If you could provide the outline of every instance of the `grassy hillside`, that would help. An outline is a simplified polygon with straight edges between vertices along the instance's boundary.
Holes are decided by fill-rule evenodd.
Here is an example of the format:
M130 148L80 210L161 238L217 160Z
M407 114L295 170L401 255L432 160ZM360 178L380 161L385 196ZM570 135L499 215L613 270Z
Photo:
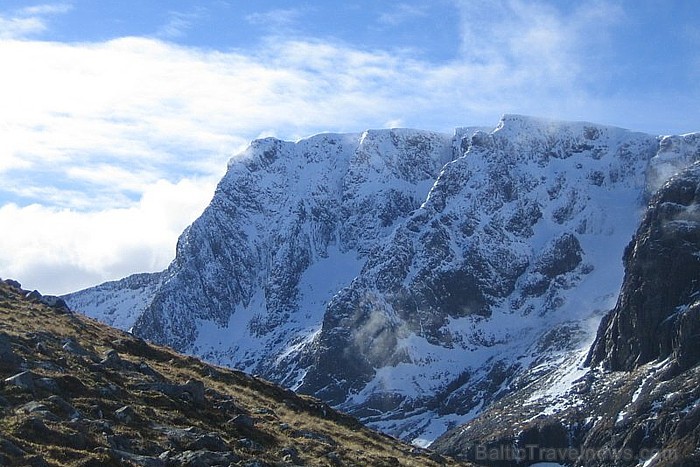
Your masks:
M301 396L243 373L209 365L166 348L151 345L137 338L56 306L50 307L16 287L0 282L0 465L89 465L192 466L225 465L265 466L270 465L405 465L409 466L456 465L453 461L369 430L350 417L337 412L318 400Z

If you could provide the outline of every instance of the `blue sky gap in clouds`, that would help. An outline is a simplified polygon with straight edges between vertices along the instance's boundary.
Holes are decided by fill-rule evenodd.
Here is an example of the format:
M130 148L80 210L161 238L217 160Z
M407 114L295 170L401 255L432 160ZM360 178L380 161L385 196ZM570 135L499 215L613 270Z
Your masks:
M65 292L135 272L163 269L172 258L176 237L205 207L228 159L255 137L271 135L290 140L324 131L359 131L369 128L400 126L451 132L455 126L496 124L502 113L517 113L569 120L587 120L657 134L681 133L700 130L700 11L695 0L577 1L476 0L317 2L75 0L36 2L6 0L0 4L0 59L3 65L0 90L0 228L6 233L0 241L0 277L15 277L47 292ZM47 221L52 225L51 234L39 233Z

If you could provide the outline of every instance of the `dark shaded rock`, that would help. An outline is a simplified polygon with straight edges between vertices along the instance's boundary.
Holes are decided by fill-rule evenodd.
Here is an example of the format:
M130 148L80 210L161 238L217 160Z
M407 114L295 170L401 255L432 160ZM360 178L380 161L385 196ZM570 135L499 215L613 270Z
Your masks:
M199 450L197 451L188 451L172 456L168 456L162 455L161 459L167 459L169 463L173 463L176 465L191 467L207 467L223 465L231 465L241 460L241 458L232 452L215 452L204 450Z
M166 467L166 464L163 459L147 456L140 455L129 452L116 449L110 449L106 452L113 458L119 460L125 463L144 467Z
M78 410L72 405L57 395L51 395L47 400L54 407L56 411L63 415L67 418L71 419L75 419L80 418L80 414Z
M122 365L122 360L117 351L113 349L110 349L105 352L104 357L100 362L100 364L108 367L115 368L120 368Z
M240 428L253 428L256 422L254 418L244 414L239 414L232 418L227 423Z
M41 378L37 378L34 382L36 387L38 388L55 394L60 392L60 386L54 378L43 377Z
M214 451L219 452L224 451L228 451L229 449L228 445L220 435L216 433L209 433L197 437L194 441L186 445L186 450L196 451L203 450Z
M114 415L117 420L123 423L128 424L132 423L137 420L137 415L133 408L129 406L124 406L115 411Z
M5 279L3 282L11 287L12 287L18 291L20 291L22 290L22 286L21 285L18 281L11 279Z
M29 467L48 467L49 465L44 458L40 455L34 455L30 456L22 458L22 465L25 465Z
M22 360L19 356L15 354L12 348L12 342L9 337L4 333L0 333L0 371L9 372L17 370L22 361Z
M653 198L635 237L625 250L624 257L626 271L621 293L615 308L602 321L594 344L588 357L589 365L601 364L612 370L631 370L645 363L673 355L682 371L700 361L700 349L697 343L700 338L700 278L700 214L696 208L700 203L700 163L696 163L667 182Z
M1 452L14 457L22 456L26 455L26 452L20 448L10 441L6 439L0 437L0 452Z
M34 384L35 375L30 371L26 371L9 377L4 380L5 385L15 386L23 390L31 392L35 392L35 382Z
M551 278L574 270L581 263L583 251L577 237L571 233L567 233L557 238L548 245L540 256L536 259L535 271L541 273L546 277Z
M87 356L91 354L83 348L80 344L73 339L69 337L65 342L62 347L64 351L65 351L78 356Z

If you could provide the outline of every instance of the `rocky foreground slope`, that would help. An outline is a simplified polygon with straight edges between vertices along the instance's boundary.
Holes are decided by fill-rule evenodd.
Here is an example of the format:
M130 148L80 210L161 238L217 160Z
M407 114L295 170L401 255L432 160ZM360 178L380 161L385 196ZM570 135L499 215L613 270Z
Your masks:
M19 290L17 282L0 282L0 466L184 466L387 465L457 465L451 461L365 428L355 419L337 412L325 404L239 372L212 366L162 347L153 346L140 339L69 311L57 301L51 307L42 302L40 295Z
M671 175L700 157L699 134L658 137L590 123L558 122L507 114L491 132L461 127L453 135L415 130L376 130L355 134L323 134L293 143L270 138L253 142L244 153L233 157L208 209L179 238L175 261L162 273L135 276L66 296L71 307L141 336L216 363L259 374L296 391L314 395L361 418L366 424L425 446L449 428L468 421L503 396L562 366L569 368L571 356L587 352L601 317L614 306L623 280L622 253L638 225L648 197Z
M602 320L596 339L589 352L544 378L534 378L530 384L509 394L468 424L452 430L432 444L438 451L492 465L528 464L535 461L556 461L567 465L598 466L700 466L700 163L696 163L668 181L654 197L634 238L624 252L625 278L616 306Z

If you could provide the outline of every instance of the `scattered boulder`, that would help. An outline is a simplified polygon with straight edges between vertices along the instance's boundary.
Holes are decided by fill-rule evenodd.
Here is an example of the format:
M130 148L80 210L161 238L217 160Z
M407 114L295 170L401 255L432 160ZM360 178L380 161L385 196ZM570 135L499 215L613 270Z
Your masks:
M130 424L137 419L137 415L133 408L127 405L122 407L115 411L114 415L117 420L125 424Z
M61 392L60 387L55 379L47 377L43 377L41 378L37 378L34 382L36 387L55 394Z
M231 452L215 452L204 450L186 451L171 457L171 453L166 451L165 453L161 454L160 459L166 461L170 464L193 467L202 467L222 465L230 465L240 461L242 458Z
M191 394L193 402L200 405L205 403L205 387L202 381L196 380L188 380L181 388L183 393L187 393Z
M80 418L80 413L74 406L67 402L58 395L52 395L46 400L56 409L62 414L71 419L76 419Z
M149 456L144 456L116 449L110 449L106 451L110 456L118 460L127 465L133 465L145 467L165 467L166 465L163 459Z
M89 352L84 349L81 345L72 338L68 338L62 346L63 350L72 354L79 356L88 356Z
M6 439L0 437L0 451L11 456L17 457L26 455L26 452L20 448L10 441Z
M117 351L113 349L110 349L105 352L104 357L100 362L104 366L112 368L117 368L121 367L122 360Z
M229 450L229 447L225 440L217 433L209 433L200 436L186 446L186 449L194 451L205 450L220 452Z
M4 381L5 385L15 386L21 389L30 392L35 392L34 374L30 371L25 371L7 378Z
M230 419L227 423L234 426L238 428L247 428L245 429L253 428L256 422L254 418L244 414L239 414Z
M21 285L18 281L11 279L5 279L3 282L11 287L15 288L16 290L20 291L22 290L22 286Z
M10 338L5 333L0 333L0 371L11 371L16 370L21 363L22 359L14 353Z
M25 299L31 301L35 302L40 303L49 307L60 313L70 312L70 309L65 301L60 297L52 295L42 295L38 290L34 290L25 294Z

